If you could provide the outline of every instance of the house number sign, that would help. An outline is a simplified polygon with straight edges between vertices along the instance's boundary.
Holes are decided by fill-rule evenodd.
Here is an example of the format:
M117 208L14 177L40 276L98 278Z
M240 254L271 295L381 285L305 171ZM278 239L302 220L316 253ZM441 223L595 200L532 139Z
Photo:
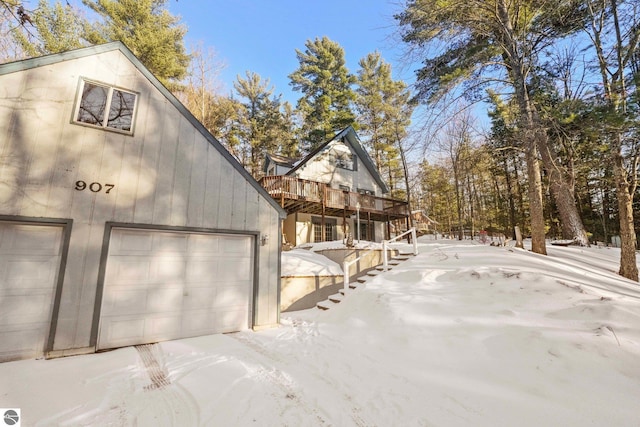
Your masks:
M115 186L114 184L104 184L97 182L88 183L84 181L80 180L75 182L75 190L80 191L88 190L94 193L104 192L105 194L109 194L110 192Z

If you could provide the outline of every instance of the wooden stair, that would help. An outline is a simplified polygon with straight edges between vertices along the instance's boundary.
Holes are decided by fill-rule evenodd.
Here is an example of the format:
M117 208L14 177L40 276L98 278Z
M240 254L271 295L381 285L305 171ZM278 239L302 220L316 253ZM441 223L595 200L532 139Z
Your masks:
M359 277L354 281L349 283L349 289L353 290L357 289L360 285L364 284L373 277L375 277L381 274L385 273L383 265L379 265L368 271L366 274ZM347 297L347 293L343 287L339 292L328 297L327 299L316 304L317 309L328 310L342 301ZM387 271L392 270L394 266L396 266L405 261L411 258L414 254L400 254L389 259Z

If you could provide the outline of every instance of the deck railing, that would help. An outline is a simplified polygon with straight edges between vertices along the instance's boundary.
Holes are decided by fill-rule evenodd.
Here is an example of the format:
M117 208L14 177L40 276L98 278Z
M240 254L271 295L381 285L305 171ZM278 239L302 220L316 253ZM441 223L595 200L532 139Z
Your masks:
M358 203L363 211L374 211L388 213L394 215L408 215L407 203L400 200L380 197L332 188L324 183L287 176L264 176L260 182L270 195L276 199L280 198L302 200L324 203L326 207L355 210Z
M399 235L392 239L388 240L383 240L382 244L383 262L383 271L388 271L388 252L390 249L389 244L398 240L405 235L411 234L413 245L412 255L418 255L416 228L412 228L401 235ZM350 261L346 260L343 263L343 280L345 293L349 290L350 277L349 276L349 267L357 262L365 255L376 250L375 247L364 252L358 257Z
M383 271L388 271L388 256L389 244L398 240L404 236L410 234L413 246L413 255L418 255L417 239L417 235L415 227L413 227L405 232L391 239L387 240L383 240L382 244L383 248Z

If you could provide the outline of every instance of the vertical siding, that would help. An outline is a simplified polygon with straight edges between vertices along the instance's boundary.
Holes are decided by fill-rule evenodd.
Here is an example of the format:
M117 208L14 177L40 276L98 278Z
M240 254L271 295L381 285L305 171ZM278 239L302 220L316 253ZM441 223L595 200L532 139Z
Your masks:
M68 261L61 298L54 344L54 349L66 349L88 345L88 336L85 340L76 336L77 325L80 319L78 318L82 289L85 282L84 270L89 242L90 225L80 222L74 222L70 242L68 257Z
M75 182L81 179L80 173L81 157L86 129L84 127L80 138L67 124L70 118L71 109L69 106L61 119L61 131L59 134L57 147L55 157L55 168L47 194L47 210L42 216L53 216L61 212L65 213L64 217L70 217L70 211L73 201L73 197L77 195L75 191L69 191L69 188L75 188Z
M83 132L82 147L79 160L77 179L84 181L87 185L99 181L103 164L103 157L105 154L108 133L84 127ZM107 203L99 193L94 193L87 189L80 191L74 190L75 184L71 183L72 187L73 201L71 207L71 218L77 218L81 221L89 223L94 220L93 216L95 211L96 203L100 204ZM68 183L64 183L59 190L69 192ZM110 163L110 158L106 160Z
M187 215L189 223L197 227L204 227L204 211L206 188L206 180L208 164L208 143L200 141L194 141L193 156L194 162L198 159L203 159L197 162L196 166L191 169L190 186L188 201L188 210Z
M174 160L175 163L171 166L173 170L174 179L172 193L171 216L170 225L180 225L188 223L187 215L191 170L194 161L193 157L194 137L195 130L191 124L181 116L180 118L177 139L178 137L178 143Z
M26 84L24 99L28 100L24 106L33 109L38 126L31 131L27 131L33 123L20 123L22 139L23 161L23 172L26 178L22 183L34 197L23 197L27 192L22 193L21 202L18 208L21 212L27 210L36 212L41 215L45 212L47 194L46 190L51 179L56 164L41 161L55 155L57 146L55 138L49 138L47 130L57 128L62 110L55 104L50 104L38 109L30 100L46 99L47 93L46 82L38 83L39 77Z
M153 120L164 110L165 104L155 97L153 92L142 92L139 96L138 102L137 121L135 128L135 138L141 146L141 157L136 176L133 223L152 223L153 221L156 198L158 174L161 150L164 145L157 142L163 140L163 126ZM160 111L152 109L149 105L153 105Z
M220 165L220 172L221 172L218 183L220 194L217 209L218 214L217 215L218 228L225 229L230 229L232 221L231 214L232 216L233 186L233 167L221 158Z
M277 214L271 206L262 198L259 205L260 229L261 233L269 234L269 240L266 246L259 246L260 253L259 268L263 275L266 282L259 287L256 299L257 303L255 315L256 326L266 326L275 324L279 320L277 319L279 309L278 305L279 281L279 240L277 237L279 220Z
M99 265L101 254L101 244L104 233L104 226L100 223L94 223L89 226L87 231L88 237L85 260L83 268L83 282L80 288L80 294L78 302L76 327L74 337L73 346L78 346L83 347L88 345L91 332L93 315L97 288L95 285L98 279Z
M246 199L246 206L244 211L245 219L245 225L246 229L260 231L264 230L265 225L261 223L260 206L262 199L258 193L251 187L247 186L246 189L247 194ZM278 236L270 235L271 239ZM265 207L273 209L271 205ZM273 218L269 220L273 223Z
M213 152L213 147L207 146L207 158L204 197L204 226L211 228L220 228L219 217L219 206L221 203L221 194L223 189L220 184L221 178L221 169L222 157Z
M376 181L363 164L361 159L357 159L357 170L353 171L337 167L333 161L334 156L337 151L335 147L339 145L346 148L346 144L339 142L334 142L324 147L326 148L311 159L300 169L296 172L296 176L305 179L323 182L329 184L334 188L339 188L339 184L349 186L354 193L358 188L372 190L377 196L381 196L382 192Z
M172 109L168 103L164 103L165 111L165 121L159 123L162 128L162 138L154 143L161 144L159 160L157 168L158 172L155 185L155 193L153 211L154 212L152 222L158 224L170 224L175 173L174 163L176 157L178 141L178 125L180 118L177 112ZM155 118L151 121L156 121Z
M231 229L246 229L246 212L248 207L247 200L247 188L248 184L245 178L239 174L234 174L233 179L233 186L232 184L233 192L231 202Z
M54 345L55 350L77 349L89 346L105 223L109 221L166 226L176 226L267 233L270 243L258 247L259 265L255 312L256 326L268 326L277 323L279 239L279 213L207 140L119 51L92 56L0 76L0 214L74 219ZM138 92L138 107L133 135L125 135L70 123L78 84L81 76ZM97 192L75 190L75 183L80 180L101 185L104 190ZM115 185L108 195L104 184Z

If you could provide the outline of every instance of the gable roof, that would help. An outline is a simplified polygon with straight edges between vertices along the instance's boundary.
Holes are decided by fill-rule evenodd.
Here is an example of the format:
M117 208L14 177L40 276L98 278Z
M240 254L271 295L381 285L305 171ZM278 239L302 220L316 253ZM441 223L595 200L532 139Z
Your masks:
M319 146L305 157L292 168L286 175L292 175L296 171L302 167L332 142L340 140L349 145L353 150L374 179L384 194L390 192L382 179L379 172L375 166L372 160L362 145L353 127L352 126L348 126L333 137L333 138Z
M265 161L263 165L263 172L266 172L269 164L271 162L279 166L282 166L290 168L294 168L297 159L284 156L280 155L267 153Z
M262 196L278 211L281 219L287 218L286 212L268 193L225 148L193 115L139 60L122 42L117 41L109 43L87 47L69 51L32 58L4 64L0 64L0 75L4 75L62 62L113 51L120 51L149 81L197 130L258 192Z

